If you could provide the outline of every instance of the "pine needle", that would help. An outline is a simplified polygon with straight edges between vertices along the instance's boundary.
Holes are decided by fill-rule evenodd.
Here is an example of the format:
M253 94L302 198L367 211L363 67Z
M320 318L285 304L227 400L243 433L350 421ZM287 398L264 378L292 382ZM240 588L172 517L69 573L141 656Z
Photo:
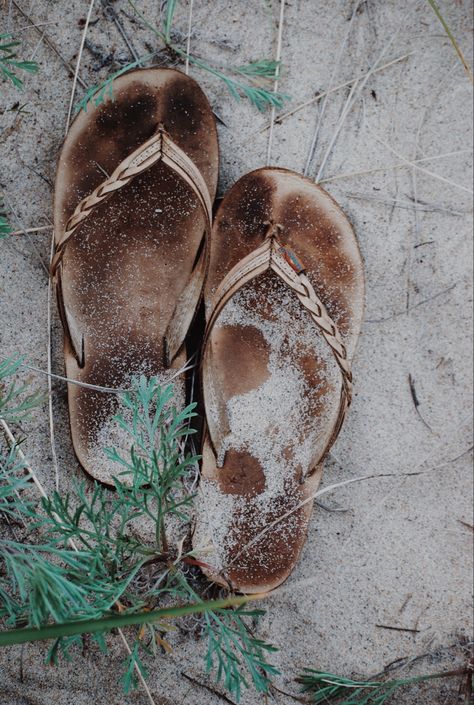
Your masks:
M165 23L164 24L164 37L167 44L170 44L171 32L173 19L177 4L177 0L168 0L167 2Z

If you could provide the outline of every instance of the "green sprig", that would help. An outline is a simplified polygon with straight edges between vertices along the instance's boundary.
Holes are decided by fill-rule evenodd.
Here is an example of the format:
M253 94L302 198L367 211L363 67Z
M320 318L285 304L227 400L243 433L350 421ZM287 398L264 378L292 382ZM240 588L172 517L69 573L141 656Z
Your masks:
M190 55L189 58L190 63L217 77L222 80L233 97L238 100L244 97L262 113L268 107L281 108L288 96L282 93L270 91L264 86L253 83L245 83L220 69L212 66L202 60ZM235 73L240 76L269 78L276 79L275 73L278 68L278 63L273 61L260 60L241 67L227 69L231 72Z
M164 23L164 38L167 44L171 43L170 42L170 38L173 20L177 4L177 0L168 0L167 2L165 22Z
M171 31L172 23L178 0L170 0L167 5L166 15L162 31L151 24L131 0L127 1L145 25L173 54L222 80L233 97L238 100L245 98L261 112L270 107L281 108L288 96L282 93L272 91L261 82L268 80L275 80L279 75L281 66L278 62L270 60L258 60L242 66L225 68L211 64L198 57L188 54L182 49L171 41ZM110 77L102 85L90 87L75 110L85 109L92 100L97 106L108 97L113 98L113 80L125 72L141 65L153 55L149 55L124 67Z
M15 374L23 363L24 358L22 357L16 359L12 357L0 362L0 420L2 419L8 423L15 423L26 417L32 410L40 404L44 397L44 395L38 392L29 392L29 385L19 385L13 381L7 385L3 380L10 377Z
M25 61L17 58L16 48L21 44L13 39L11 34L7 33L5 34L0 34L0 73L3 77L11 82L16 88L21 89L23 86L23 80L17 74L18 70L33 74L38 71L38 63L31 61Z
M136 684L136 668L145 677L148 659L164 644L163 634L170 629L169 618L178 619L188 614L201 613L202 633L208 644L205 666L239 699L243 689L252 683L257 690L266 692L271 675L277 671L266 659L275 648L252 634L248 622L258 617L262 611L243 609L249 598L232 596L221 601L204 602L191 585L192 573L185 562L189 554L173 546L167 534L170 519L182 529L189 524L188 512L192 497L186 489L186 480L191 469L194 473L197 457L186 450L186 443L193 431L190 426L195 415L193 404L179 411L173 403L172 386L161 387L157 380L142 377L132 381L132 391L122 396L122 412L116 417L117 423L129 438L129 454L111 448L106 452L118 464L114 492L96 483L78 485L73 493L53 492L49 498L34 502L22 498L30 478L14 447L0 461L0 514L17 523L23 535L15 540L0 538L0 618L8 629L0 632L0 646L42 639L53 640L46 661L56 663L60 656L71 659L83 633L89 633L100 649L107 651L105 636L113 627L129 625L137 629L121 682L127 691ZM2 413L9 418L19 418L31 405L16 398L22 387L14 392L7 384ZM135 531L136 522L144 519L154 527L143 541ZM16 372L21 362L11 360L0 366L0 378ZM163 610L162 602L174 605Z
M337 701L339 705L385 705L399 688L426 681L462 675L466 671L462 669L454 671L417 676L404 679L398 679L382 681L376 680L358 681L321 671L305 668L303 673L297 680L302 686L303 692L311 693L312 698L311 702L317 705L322 705L331 701Z
M87 111L88 105L92 102L96 107L102 103L108 98L113 100L113 81L120 76L129 71L141 66L146 61L154 57L154 52L133 62L127 64L114 73L101 84L94 85L88 88L82 99L78 102L75 108L75 114L82 110Z
M7 217L7 215L2 198L0 196L0 240L8 235L13 231Z

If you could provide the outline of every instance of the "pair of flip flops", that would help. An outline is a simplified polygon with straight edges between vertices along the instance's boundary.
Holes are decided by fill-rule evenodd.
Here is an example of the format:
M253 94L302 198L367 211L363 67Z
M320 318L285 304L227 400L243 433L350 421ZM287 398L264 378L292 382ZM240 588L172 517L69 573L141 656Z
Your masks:
M362 261L352 226L332 198L316 184L289 170L267 167L246 174L226 194L213 221L212 212L218 177L218 140L212 110L198 83L180 72L172 69L145 69L129 72L114 81L114 97L77 115L60 155L55 188L55 251L52 268L64 332L66 376L87 385L119 389L129 387L131 376L142 374L166 380L186 363L186 337L203 298L207 322L202 338L200 366L205 414L200 488L197 500L193 544L212 580L246 593L275 589L291 572L304 544L314 496L321 478L323 461L340 430L352 393L351 363L362 320L364 282ZM83 469L100 481L111 485L114 469L102 451L113 433L118 397L85 386L68 385L70 423L74 448Z

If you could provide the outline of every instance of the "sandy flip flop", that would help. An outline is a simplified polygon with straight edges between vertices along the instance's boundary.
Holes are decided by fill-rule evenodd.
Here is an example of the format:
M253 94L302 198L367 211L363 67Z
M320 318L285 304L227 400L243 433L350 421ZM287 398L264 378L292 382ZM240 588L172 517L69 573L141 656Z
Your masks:
M334 200L315 183L289 170L265 167L243 177L230 189L219 208L211 235L210 266L204 292L207 322L202 359L202 378L207 430L204 438L202 471L193 542L197 556L210 567L205 570L210 579L244 593L271 590L285 580L293 569L304 544L315 492L321 479L323 461L339 432L352 394L351 362L362 322L364 291L363 265L353 228Z
M173 69L144 69L130 72L113 81L113 96L79 114L72 125L62 149L57 170L54 211L56 248L52 268L65 335L64 347L67 376L80 382L117 389L129 388L131 377L140 374L169 380L168 368L180 369L186 359L184 341L200 299L209 258L208 236L218 173L218 148L216 128L210 105L196 81ZM70 422L74 449L86 472L109 485L116 468L103 453L104 446L120 445L120 437L113 437L117 427L112 419L118 407L117 395L68 385Z

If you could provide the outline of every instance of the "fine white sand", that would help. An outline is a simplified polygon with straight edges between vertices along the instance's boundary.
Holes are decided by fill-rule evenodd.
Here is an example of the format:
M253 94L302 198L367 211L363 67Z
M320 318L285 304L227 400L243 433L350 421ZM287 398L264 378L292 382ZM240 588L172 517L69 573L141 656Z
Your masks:
M472 534L472 505L472 364L472 258L471 235L472 85L435 15L426 1L361 2L346 42L354 2L286 0L280 89L290 96L286 111L331 88L360 77L351 111L342 119L350 85L299 111L275 126L270 163L303 171L319 117L321 124L310 173L314 178L324 162L321 182L346 211L359 237L367 276L366 317L354 365L355 398L345 425L326 466L322 487L361 475L386 473L390 476L352 484L322 498L326 505L347 510L332 514L317 508L300 562L287 583L267 600L267 613L257 632L280 647L273 660L283 673L276 685L288 694L299 692L293 679L305 665L356 676L376 673L396 659L432 654L414 664L415 673L450 669L464 662L458 643L471 634ZM22 56L39 61L40 73L26 78L23 94L0 82L1 187L16 215L10 215L15 229L49 224L55 163L64 133L72 83L71 75L35 29L21 31ZM0 652L0 705L120 705L149 703L143 689L125 697L118 682L125 654L120 638L111 634L109 657L93 649L54 669L43 665L44 646L15 647ZM47 272L50 232L41 232L0 242L0 355L23 353L34 366L47 368ZM191 51L231 66L275 56L279 3L275 0L246 0L242 2L194 0ZM269 114L261 115L245 101L237 103L218 80L192 68L226 126L220 125L221 194L244 173L266 163ZM173 654L149 661L149 686L156 705L214 705L225 701L219 695L188 681L181 672L212 688L214 682L204 674L204 644L186 633L172 634ZM75 64L88 3L39 0L28 4L19 0L69 63ZM117 29L96 2L79 75L88 86L104 80L118 64L97 69L100 59L131 61L130 53ZM75 459L69 437L65 386L53 381L53 409L60 488L66 490L84 475ZM23 448L47 489L53 489L55 474L46 405L21 427L28 439ZM398 693L395 705L453 705L458 701L456 681L441 681ZM447 20L471 63L471 2L441 3ZM132 8L123 0L113 5L140 55L157 47L154 35L129 19ZM31 24L8 0L3 4L0 31L17 31ZM62 334L53 301L53 369L62 374ZM188 2L179 2L175 28L186 32ZM158 21L158 4L147 0L139 5L151 22ZM46 377L25 370L22 376L46 392ZM268 701L283 705L296 701L277 691ZM373 74L362 87L366 72L401 57L405 58ZM264 702L252 690L242 698L245 705ZM25 106L19 117L13 108L17 102ZM413 381L418 407L410 390L409 375ZM417 630L399 632L386 626Z

